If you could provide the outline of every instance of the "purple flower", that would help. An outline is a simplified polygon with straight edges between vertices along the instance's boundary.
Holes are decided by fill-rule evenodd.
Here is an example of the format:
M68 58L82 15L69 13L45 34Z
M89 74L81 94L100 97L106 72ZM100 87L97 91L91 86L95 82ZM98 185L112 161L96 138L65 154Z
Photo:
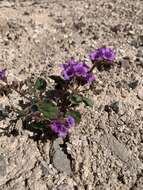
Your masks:
M62 73L62 77L63 76L65 80L69 80L76 76L77 77L86 77L87 74L89 70L88 64L87 66L85 63L76 61L75 60L71 60L66 63L61 65L63 69Z
M85 77L87 74L89 70L89 67L84 63L79 63L76 65L74 65L75 74L76 76L80 76Z
M91 61L104 61L113 62L115 59L115 54L111 48L100 48L90 54L89 56L90 56Z
M6 76L6 69L2 69L4 70L0 70L0 80L4 80Z
M96 78L93 73L88 73L86 77L86 82L90 85L94 80L95 82Z
M68 129L69 128L70 128L74 126L75 126L75 120L72 116L68 116L66 119Z
M65 80L69 80L74 76L75 72L73 67L69 67L63 71L62 74Z
M60 65L64 70L65 70L70 67L74 67L73 66L78 64L78 62L73 59L69 60L69 61L65 63Z
M51 126L51 128L53 131L54 132L60 137L65 138L68 132L68 129L64 126L65 125L60 122L61 121L56 120L52 122L50 126Z
M73 60L70 60L66 63L61 65L62 69L63 67L62 76L63 76L65 80L69 80L74 77L75 73L74 66L78 64L78 62L72 59Z
M93 80L94 82L95 78L93 74L94 73L90 73L90 69L88 65L82 62L80 62L73 60L71 60L66 63L61 65L63 69L62 74L63 78L66 80L70 80L74 78L80 79L78 78L81 78L84 82L85 80L85 83L91 84Z

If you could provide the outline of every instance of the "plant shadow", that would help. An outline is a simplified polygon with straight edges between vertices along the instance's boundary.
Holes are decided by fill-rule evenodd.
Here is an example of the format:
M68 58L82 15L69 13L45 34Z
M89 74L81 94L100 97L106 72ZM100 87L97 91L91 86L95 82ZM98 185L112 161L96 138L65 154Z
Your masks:
M37 142L40 141L44 143L44 142L48 142L46 141L48 140L52 141L56 139L57 137L52 131L50 128L51 127L48 127L43 129L39 129L33 128L25 119L23 122L23 130L27 130L32 132L33 134L33 135L28 137L31 139L32 139Z
M32 128L34 127L30 126L26 120L23 120L22 123L22 133L23 135L25 130L30 131L34 134L31 137L29 134L29 138L32 139L37 142L39 141L43 143L47 142L47 140L53 141L57 138L59 137L53 133L51 129L47 127L47 128L43 130ZM14 136L12 137L16 137L20 135L21 131L16 126L17 121L18 123L19 118L18 118L14 120L11 120L9 124L6 128L4 128L0 127L1 132L0 133L0 137L4 136L9 137Z
M112 67L112 64L104 62L106 63L102 64L100 63L96 63L96 65L95 65L98 71L102 72L103 71L110 71Z

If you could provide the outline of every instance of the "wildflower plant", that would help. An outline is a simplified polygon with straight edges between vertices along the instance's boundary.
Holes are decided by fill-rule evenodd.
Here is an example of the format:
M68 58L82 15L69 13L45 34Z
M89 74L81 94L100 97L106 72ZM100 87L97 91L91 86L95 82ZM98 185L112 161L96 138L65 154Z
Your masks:
M92 52L91 52L89 56L91 61L92 61L93 65L92 69L94 69L94 67L96 67L100 70L102 70L106 68L110 68L115 59L115 55L116 56L114 51L110 48L103 47L101 48L100 48Z
M79 110L79 104L83 103L87 106L92 107L93 103L92 100L85 96L85 91L90 89L90 86L96 81L96 77L93 71L97 63L100 64L104 63L111 64L115 59L115 54L112 49L108 48L100 48L90 54L89 58L93 63L91 67L84 62L72 59L63 64L60 65L61 71L61 76L53 75L48 77L54 81L53 89L48 90L47 86L47 82L44 78L40 77L37 78L32 88L32 94L30 91L29 95L22 92L21 88L23 84L16 82L12 82L12 86L7 83L6 69L0 71L0 78L3 82L3 86L6 86L12 90L14 90L27 100L28 103L21 110L13 108L18 114L18 116L22 118L26 122L27 128L31 128L42 131L42 132L47 131L52 135L55 135L64 138L68 135L70 130L81 122L81 114Z

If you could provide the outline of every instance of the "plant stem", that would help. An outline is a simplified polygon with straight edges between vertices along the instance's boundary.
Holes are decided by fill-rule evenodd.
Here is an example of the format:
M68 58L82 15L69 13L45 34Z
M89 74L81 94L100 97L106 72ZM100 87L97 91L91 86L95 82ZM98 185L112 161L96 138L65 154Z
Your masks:
M14 89L12 85L10 85L10 88L19 94L26 99L31 102L32 100L32 99L26 96L24 95L26 94L24 94L15 88ZM9 86L9 83L8 85L7 80L6 80L2 82L6 83L5 84Z
M89 72L89 73L93 71L96 66L96 64L94 64L91 68Z
M20 96L24 97L26 99L31 102L32 100L32 99L24 95L23 93L16 89L12 88L13 90L19 94L20 94Z
M80 91L79 90L79 94L81 92L85 92L91 89L85 89Z

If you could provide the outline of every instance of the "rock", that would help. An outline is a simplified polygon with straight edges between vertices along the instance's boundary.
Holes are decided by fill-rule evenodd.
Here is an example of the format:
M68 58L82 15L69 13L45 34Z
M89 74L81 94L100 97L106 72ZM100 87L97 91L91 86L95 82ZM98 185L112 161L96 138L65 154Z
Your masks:
M143 45L143 35L141 35L137 37L137 39L132 41L131 44L133 46L137 48L142 47Z
M130 170L132 172L136 171L137 169L138 167L138 169L143 168L143 165L141 161L136 158L134 158L130 151L127 149L126 145L116 139L112 134L106 133L106 135L104 135L102 141L100 142L106 144L106 146L108 146L111 152L117 156L121 161L126 163Z
M0 176L3 176L3 178L6 174L6 164L5 159L3 155L0 155Z
M68 159L66 154L60 149L59 149L54 153L53 158L53 164L55 168L61 172L64 172L68 174L69 175L71 175L72 171L71 170L71 163L69 159Z
M15 126L15 129L18 130L19 135L20 134L23 134L23 123L22 119L18 119L20 120L17 120L17 122Z
M143 88L139 90L137 95L140 100L143 100Z
M136 57L143 57L143 49L139 49L137 53Z
M139 36L138 37L139 46L143 46L143 35L141 35Z
M104 110L105 111L109 113L111 112L111 109L109 105L105 105Z
M109 105L105 105L104 110L107 112L111 112L112 110L116 113L119 113L121 116L125 111L125 106L122 102L116 101L115 101Z
M139 63L142 67L143 65L143 57L140 57L139 59Z
M138 46L138 44L137 40L132 40L130 44L132 45L130 46L133 46L137 48Z
M135 33L135 31L131 30L129 30L128 33L128 35L132 35L132 37Z
M41 168L42 172L44 176L48 176L49 172L48 164L44 161L39 161L39 164Z
M139 157L140 160L143 161L143 152L140 152Z
M139 65L143 66L143 49L139 49L137 55L136 56L136 60L135 60L137 65Z
M53 148L55 152L57 150L60 149L60 144L63 144L63 139L61 138L57 138L53 143Z
M121 25L119 24L111 27L111 31L116 33L117 34L119 32L121 32Z
M63 139L61 138L57 138L53 143L53 144L50 151L50 156L51 156L54 167L61 172L64 172L68 174L69 176L72 173L71 168L71 163L70 159L68 159L67 155L63 150L61 146L62 144L63 146Z
M3 119L8 116L8 113L5 108L1 103L0 106L0 120Z
M118 113L119 111L119 102L117 101L115 102L113 102L110 106L113 111L115 111L115 113Z
M58 190L72 190L74 189L67 184L62 184L58 186L57 189Z
M136 88L138 84L138 80L134 80L136 81L131 82L128 84L129 88L134 89Z
M128 161L130 156L129 152L125 146L125 145L121 143L111 134L105 134L107 135L103 136L102 142L106 144L107 145L108 143L108 146L112 152L114 154L121 160L124 162L127 162Z
M126 98L128 93L128 91L123 88L121 90L121 96L124 98Z

